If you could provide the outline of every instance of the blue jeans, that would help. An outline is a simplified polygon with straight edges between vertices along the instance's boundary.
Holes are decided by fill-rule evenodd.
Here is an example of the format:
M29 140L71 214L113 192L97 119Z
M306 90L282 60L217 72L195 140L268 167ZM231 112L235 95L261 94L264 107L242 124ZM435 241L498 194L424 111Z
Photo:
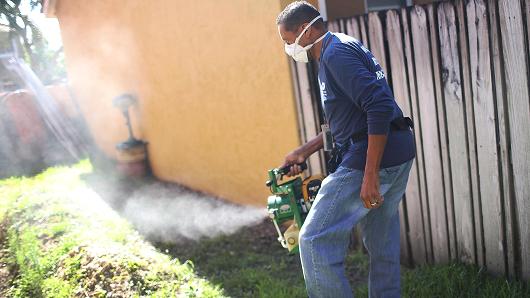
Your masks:
M369 253L370 261L369 286L369 297L400 297L400 228L398 206L405 191L412 160L400 165L380 170L380 193L384 198L384 202L378 209L366 209L360 197L360 193L364 172L360 170L349 169L341 166L335 172L324 179L322 186L300 232L299 247L306 287L309 297L353 297L353 293L345 274L344 262L348 247L352 229L358 222L361 228L364 244Z

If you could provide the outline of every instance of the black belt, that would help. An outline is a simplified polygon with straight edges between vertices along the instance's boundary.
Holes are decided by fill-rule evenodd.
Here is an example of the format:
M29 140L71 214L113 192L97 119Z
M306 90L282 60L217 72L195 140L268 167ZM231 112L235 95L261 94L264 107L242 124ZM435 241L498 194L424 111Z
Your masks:
M414 127L414 125L412 119L408 117L402 117L394 119L390 123L390 130L395 131L404 130L408 130ZM366 139L368 136L367 131L363 131L355 133L351 136L351 140L353 143Z
M342 157L348 149L350 145L356 142L366 139L368 136L367 131L364 131L353 134L351 138L351 143L348 142L340 146L334 147L330 154L330 157L327 164L328 172L333 173L342 161ZM391 131L408 130L414 127L412 119L408 117L401 117L395 119L391 121L390 126Z

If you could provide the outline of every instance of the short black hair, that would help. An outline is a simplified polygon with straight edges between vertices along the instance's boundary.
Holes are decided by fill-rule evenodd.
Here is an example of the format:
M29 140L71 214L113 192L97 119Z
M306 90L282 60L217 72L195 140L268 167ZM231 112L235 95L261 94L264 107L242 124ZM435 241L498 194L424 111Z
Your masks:
M301 24L308 23L315 18L320 15L319 11L315 7L309 3L305 1L296 1L289 4L278 16L276 21L278 25L284 25L285 29L289 31L295 31ZM322 19L318 19L314 24L314 26L320 29L324 28L324 23Z

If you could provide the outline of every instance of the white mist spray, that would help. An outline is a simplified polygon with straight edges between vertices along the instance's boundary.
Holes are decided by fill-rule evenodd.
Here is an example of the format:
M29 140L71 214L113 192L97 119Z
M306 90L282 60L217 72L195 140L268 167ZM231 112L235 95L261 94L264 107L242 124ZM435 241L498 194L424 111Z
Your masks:
M172 243L181 240L195 240L223 235L233 234L243 227L258 224L266 217L266 211L255 207L236 205L203 195L191 192L178 186L160 183L154 183L142 187L133 193L124 206L122 214L143 234L150 240Z

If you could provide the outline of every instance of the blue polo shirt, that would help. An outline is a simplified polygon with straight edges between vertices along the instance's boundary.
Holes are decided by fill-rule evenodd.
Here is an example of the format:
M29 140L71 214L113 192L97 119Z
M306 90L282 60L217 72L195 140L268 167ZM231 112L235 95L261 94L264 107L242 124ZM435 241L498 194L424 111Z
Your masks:
M404 116L397 104L381 67L370 51L354 38L344 34L328 32L322 43L322 50L319 65L318 77L323 108L335 142L340 145L344 144L349 141L353 134L364 131L370 134L387 134L387 141L381 162L380 168L392 167L403 163L415 157L415 149L413 133L409 130L390 130L390 122L394 119ZM368 140L364 139L351 145L348 150L343 156L341 166L361 170L365 168Z

